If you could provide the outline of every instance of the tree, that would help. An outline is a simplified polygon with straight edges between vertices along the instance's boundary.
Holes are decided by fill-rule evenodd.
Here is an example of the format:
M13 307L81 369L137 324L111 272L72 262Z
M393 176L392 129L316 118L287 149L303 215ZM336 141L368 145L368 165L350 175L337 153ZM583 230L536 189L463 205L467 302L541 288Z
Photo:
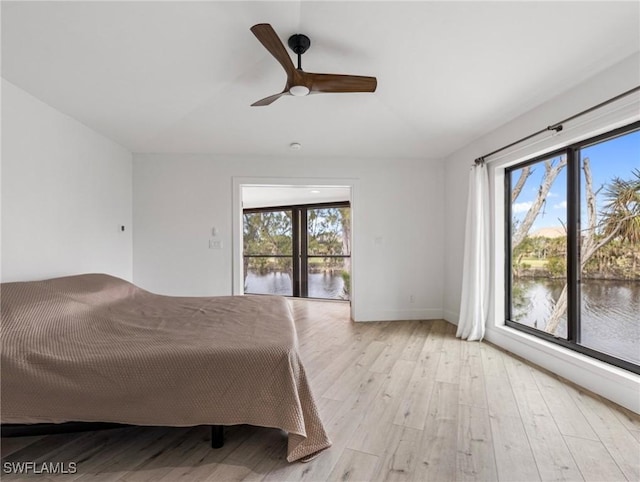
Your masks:
M617 177L608 185L605 191L605 196L608 200L604 210L603 215L607 221L604 226L603 235L607 236L616 231L617 237L632 244L640 245L640 169L634 169L632 172L632 179L628 180L623 180Z
M342 254L351 254L351 223L350 208L340 208L339 210L341 214L342 240ZM344 271L350 273L350 258L344 258Z
M245 282L250 268L263 272L273 269L291 273L292 268L290 258L270 258L269 255L292 254L292 224L290 211L265 211L263 212L245 213L243 217L244 261L244 274ZM261 255L261 257L249 257L245 255Z
M515 231L512 236L512 249L514 249L524 240L527 235L545 202L551 187L558 175L566 165L567 160L565 154L558 159L549 159L544 162L545 168L545 173L536 198L527 212L522 222L515 227ZM519 195L526 180L532 173L531 171L526 171L526 176L521 183L526 168L524 168L516 185L520 189L516 192ZM518 198L512 194L512 203Z
M530 165L525 167L520 171L520 175L517 182L512 191L512 197L511 202L514 203L519 196L527 180L533 173Z
M534 247L533 238L526 236L512 251L512 269L515 276L521 276L522 269L528 269L530 265L522 261L524 257L530 254Z
M598 223L596 207L596 198L600 190L594 192L589 158L584 158L582 167L585 178L585 192L587 204L587 213L588 227L581 233L580 270L584 269L589 260L602 248L616 238L636 245L640 240L640 170L636 169L632 172L632 180L623 180L617 177L613 179L604 192L607 201L604 210L600 213L602 221ZM564 287L546 324L545 331L554 334L567 308L567 283Z

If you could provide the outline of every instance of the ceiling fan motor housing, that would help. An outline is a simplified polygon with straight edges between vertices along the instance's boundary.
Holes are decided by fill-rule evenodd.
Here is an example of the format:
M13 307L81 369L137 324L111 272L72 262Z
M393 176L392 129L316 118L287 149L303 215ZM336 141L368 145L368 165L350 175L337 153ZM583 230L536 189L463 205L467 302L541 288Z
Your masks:
M295 34L288 38L288 46L292 49L295 54L301 55L305 53L310 46L310 39L306 35L300 34Z

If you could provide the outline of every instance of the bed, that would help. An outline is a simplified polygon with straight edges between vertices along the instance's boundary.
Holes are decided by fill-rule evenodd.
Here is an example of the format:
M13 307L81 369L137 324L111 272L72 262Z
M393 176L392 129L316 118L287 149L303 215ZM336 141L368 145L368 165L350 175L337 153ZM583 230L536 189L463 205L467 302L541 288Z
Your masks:
M174 297L153 294L123 280L103 274L85 274L42 281L5 283L1 284L2 343L1 420L3 424L23 424L77 422L103 422L140 425L178 426L214 425L223 426L242 424L278 428L288 432L287 461L308 460L331 445L319 416L297 348L297 337L291 309L287 299L276 296Z

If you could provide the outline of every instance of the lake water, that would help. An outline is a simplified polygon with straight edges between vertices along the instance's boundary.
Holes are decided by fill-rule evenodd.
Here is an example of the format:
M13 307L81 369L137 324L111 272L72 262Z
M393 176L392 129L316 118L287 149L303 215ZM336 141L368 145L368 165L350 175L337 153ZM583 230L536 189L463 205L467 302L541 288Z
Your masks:
M581 344L588 347L640 365L640 281L583 280L581 285L582 301L582 310L581 323L582 331ZM563 281L536 279L519 279L514 281L514 294L521 293L526 303L519 309L513 311L523 316L516 321L527 325L543 329L563 286ZM556 335L566 337L566 317L558 328Z
M260 274L252 270L248 270L247 276L245 282L245 292L257 294L274 294L286 296L292 296L292 281L290 275L285 272L272 272L264 274ZM333 274L321 272L323 273L309 273L308 278L308 294L310 298L323 298L345 300L349 298L343 293L344 281L341 275L337 273Z

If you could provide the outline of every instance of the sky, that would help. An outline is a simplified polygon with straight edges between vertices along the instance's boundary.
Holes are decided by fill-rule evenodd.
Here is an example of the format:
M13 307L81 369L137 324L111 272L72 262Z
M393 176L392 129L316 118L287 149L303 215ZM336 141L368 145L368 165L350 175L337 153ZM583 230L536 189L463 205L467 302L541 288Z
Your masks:
M581 159L588 157L590 161L594 191L610 182L613 178L618 177L625 180L631 179L633 169L640 169L640 130L581 149ZM542 228L551 227L561 227L566 221L566 187L567 179L565 167L556 178L550 190L545 203L531 229L530 233ZM515 220L522 220L536 197L544 175L544 162L532 166L534 172L528 179L520 195L512 206L512 215ZM522 169L512 170L512 186L514 186ZM602 209L604 202L604 197L601 192L597 197L598 210ZM584 189L581 189L582 205L582 216L585 220ZM584 185L584 174L581 169L581 178Z

